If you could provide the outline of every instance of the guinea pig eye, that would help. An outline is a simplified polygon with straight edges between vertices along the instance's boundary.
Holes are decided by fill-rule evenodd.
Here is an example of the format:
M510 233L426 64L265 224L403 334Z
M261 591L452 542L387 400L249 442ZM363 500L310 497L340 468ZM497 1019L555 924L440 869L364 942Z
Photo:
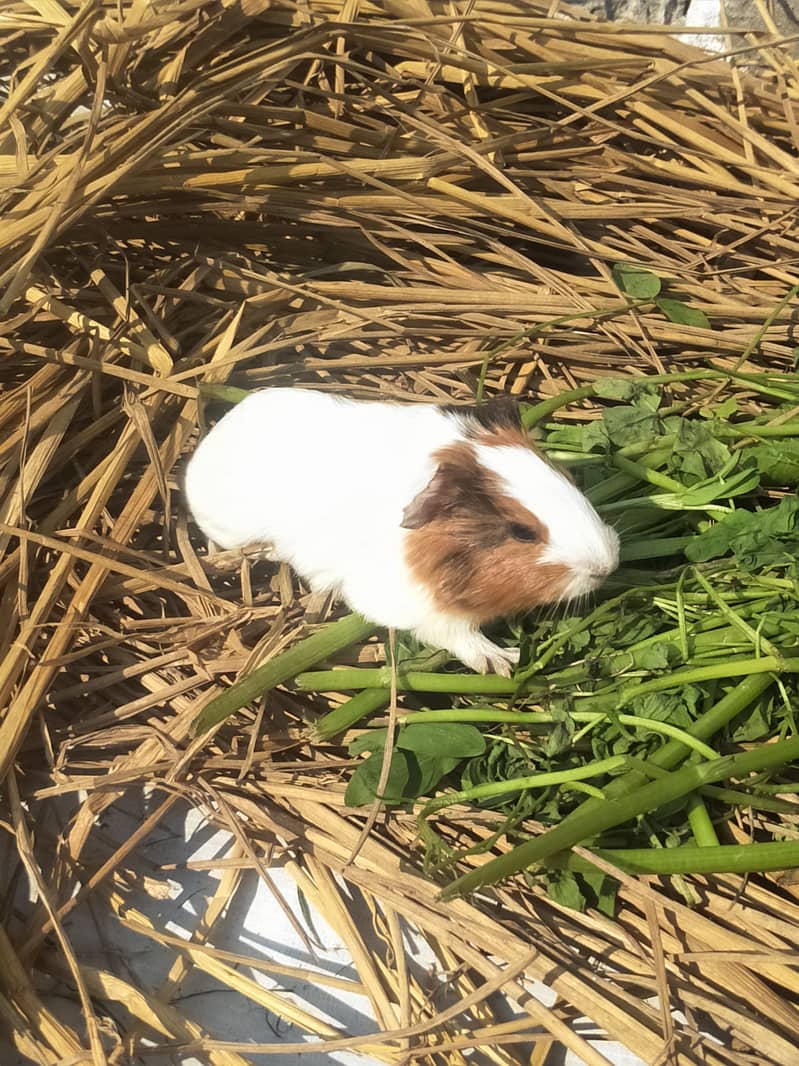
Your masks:
M517 541L533 543L539 539L539 535L534 528L519 523L511 523L509 527L510 536Z

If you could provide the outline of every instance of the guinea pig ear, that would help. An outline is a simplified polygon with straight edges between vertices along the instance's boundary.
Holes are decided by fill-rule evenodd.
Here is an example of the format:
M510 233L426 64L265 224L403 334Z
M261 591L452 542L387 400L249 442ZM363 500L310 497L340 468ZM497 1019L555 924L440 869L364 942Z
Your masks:
M404 509L401 527L407 529L417 529L438 519L461 515L496 514L496 508L491 496L486 490L481 469L472 454L457 454L441 461L431 481Z

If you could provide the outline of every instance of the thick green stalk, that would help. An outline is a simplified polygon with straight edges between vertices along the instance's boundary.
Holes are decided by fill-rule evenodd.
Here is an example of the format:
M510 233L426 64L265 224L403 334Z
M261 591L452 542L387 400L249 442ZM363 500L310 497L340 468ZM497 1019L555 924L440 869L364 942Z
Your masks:
M506 695L515 693L517 686L512 680L493 675L459 674L442 674L423 671L412 671L405 673L400 671L398 678L398 691L434 693L490 695ZM355 691L374 688L387 689L391 683L390 667L341 669L300 673L295 680L296 687L302 691L332 692ZM530 688L544 689L548 685L543 679Z
M712 785L703 787L700 791L702 795L732 807L750 807L754 809L794 815L797 813L797 804L774 796L762 794L771 787L763 784L757 784L752 787L758 790L754 792L746 792ZM782 785L777 786L781 792L791 792L790 786Z
M347 647L371 636L377 627L359 615L353 613L325 627L267 662L211 700L196 717L192 726L194 735L200 735L269 690L293 678L299 673L326 659Z
M643 786L633 793L605 801L597 808L585 812L584 805L557 826L462 876L443 890L444 899L485 887L543 861L557 853L589 840L644 813L655 811L689 794L704 785L734 777L741 778L749 773L778 768L799 759L799 736L775 743L761 745L754 750L699 764L693 764L659 778Z
M787 870L799 867L799 840L790 840L739 845L693 846L653 849L590 849L597 855L629 874L652 875L679 875L725 873L740 874ZM597 867L587 859L569 852L562 852L545 861L544 865L584 873L596 873Z
M773 682L773 676L769 673L749 675L693 723L687 731L696 739L707 741L727 725L734 718L754 702ZM652 756L652 761L661 769L671 769L681 761L688 753L684 745L677 741L671 741Z
M696 739L707 741L723 729L736 717L744 711L773 684L773 675L768 673L750 675L744 679L688 727L687 732ZM689 754L689 749L678 740L670 740L654 753L648 761L660 769L671 770ZM633 770L609 783L605 790L605 796L610 799L617 798L634 791L647 783L647 776L639 770ZM590 798L564 819L564 824L577 814L594 812L602 802Z
M597 710L612 709L639 695L711 680L763 673L799 672L799 658L779 659L773 656L745 658L702 666L690 665L666 675L656 677L612 693L585 697L580 706ZM565 671L545 677L535 676L522 683L494 675L458 674L438 674L426 672L409 672L398 677L399 691L485 696L503 696L547 690L553 686L588 679L587 669L575 668L574 673ZM384 688L390 685L389 668L356 669L304 672L296 677L296 686L302 691L336 692L369 688ZM630 668L634 663L628 653L621 653L627 655Z
M364 689L314 723L310 731L314 742L325 741L344 732L368 716L387 707L390 699L390 691L386 689Z
M517 691L519 681L471 674L435 674L429 671L401 671L399 678L399 690L484 695L502 695ZM390 687L391 677L389 667L372 668L349 668L301 673L294 681L300 691L336 692ZM599 664L600 676L616 676L625 671L638 669L640 656L653 645L677 641L680 636L679 626L644 639L624 650L602 658ZM695 656L712 649L729 649L737 632L720 617L710 615L692 623L694 632L691 639ZM575 686L590 679L586 666L578 664L557 671L543 677L536 672L520 691L534 692L551 687ZM558 648L568 642L569 635L560 634L541 644L542 654L538 661L538 669L543 669ZM591 618L601 617L603 610L600 606L589 618L576 621L569 633L573 634L589 626ZM756 615L765 601L757 591L758 600L746 604L746 612ZM745 590L736 595L746 598ZM429 680L433 687L424 687Z
M324 741L344 732L368 716L387 707L390 697L390 689L376 688L363 690L332 711L326 714L311 727L311 737L315 742ZM446 651L439 651L423 657L427 669L434 671L446 665L450 657Z
M785 395L781 395L777 392L773 393L779 397L796 402L796 390L799 386L799 374L784 371L775 375L746 373L739 370L723 370L724 374L734 380L761 386L767 381L771 380L780 383L786 382L794 386L794 392L785 388ZM797 287L794 287L775 309L777 313L796 295ZM747 347L750 351L759 344L763 334L760 329ZM774 321L770 315L766 322ZM745 358L749 352L744 352Z
M688 799L686 810L688 820L696 845L702 847L715 846L719 845L718 837L707 809L700 793L693 793Z

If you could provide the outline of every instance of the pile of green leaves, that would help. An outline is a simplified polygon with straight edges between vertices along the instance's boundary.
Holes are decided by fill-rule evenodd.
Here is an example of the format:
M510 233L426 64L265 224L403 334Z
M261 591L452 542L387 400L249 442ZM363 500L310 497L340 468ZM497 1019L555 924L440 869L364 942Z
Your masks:
M525 847L524 821L532 817L558 831L616 796L622 798L662 780L664 796L680 773L690 770L709 778L661 803L654 787L652 804L604 827L591 825L571 843L584 843L629 869L672 870L661 854L681 852L680 873L711 859L741 869L739 849L725 844L725 823L736 806L769 811L772 826L799 809L786 795L796 790L791 782L799 658L799 417L799 374L727 377L720 373L715 397L699 405L692 389L655 379L607 379L593 390L604 403L602 417L581 423L537 422L544 404L527 412L527 424L538 423L539 443L555 459L570 466L594 504L621 531L623 564L593 604L560 612L537 611L514 628L498 628L496 638L522 647L522 663L512 680L466 674L444 660L422 662L424 651L405 640L398 650L399 688L404 694L384 803L405 804L427 798L419 823L431 866L449 866L462 856L451 854L434 829L434 815L455 802L490 808L501 816L499 831ZM326 671L299 676L300 688L361 691L316 730L321 738L386 705L389 673L385 670ZM523 869L545 881L552 893L576 906L608 901L607 880L569 859L566 845L528 862L506 863L497 876ZM385 728L367 728L349 742L350 755L363 758L349 780L346 802L354 807L374 802L388 734ZM727 772L723 758L750 757L761 748L787 757L765 770ZM791 841L761 866L756 844L747 857L747 870L799 864L799 847ZM492 861L455 883L460 890L495 880Z

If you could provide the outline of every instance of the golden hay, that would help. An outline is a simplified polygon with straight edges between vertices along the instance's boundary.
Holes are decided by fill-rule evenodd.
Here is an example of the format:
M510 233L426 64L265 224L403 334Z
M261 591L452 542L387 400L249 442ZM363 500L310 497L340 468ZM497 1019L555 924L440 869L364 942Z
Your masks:
M799 1037L796 887L770 877L693 879L700 906L688 908L660 882L624 877L618 920L565 910L519 879L498 889L493 903L439 903L436 886L424 878L411 814L378 823L353 864L347 864L364 817L343 807L347 765L335 745L310 746L303 723L320 705L286 691L194 741L189 727L198 709L251 665L273 655L330 612L281 571L206 563L182 511L178 471L203 416L197 388L206 382L250 387L287 381L424 402L473 396L482 371L487 389L548 396L611 371L659 371L706 362L788 369L793 364L799 185L799 86L796 63L779 41L746 39L733 65L702 54L661 29L604 24L531 0L444 3L439 0L126 3L8 0L0 7L0 219L0 351L3 355L0 458L0 762L4 779L6 932L0 933L0 1015L21 1054L39 1063L130 1062L145 1035L219 1065L245 1064L258 1047L222 1045L174 1005L179 986L194 967L320 1039L318 1050L357 1048L374 1061L458 1063L475 1047L484 1062L542 1064L561 1045L592 1065L608 1062L573 1023L579 1016L650 1063L795 1063ZM246 874L279 861L346 944L378 1024L372 1036L355 1039L241 972L261 964L214 948L214 928ZM190 942L170 936L133 907L132 855L172 808L204 804L236 844ZM129 974L84 965L70 948L68 920L90 904L174 955L169 977L158 991L136 986ZM612 265L639 262L712 319L713 330L670 322L655 306L631 306L613 283ZM103 810L149 785L156 805L138 833L88 860ZM451 1006L438 1009L409 965L400 929L406 923L427 940L450 979ZM83 1006L83 1030L57 1015L41 996L47 975L65 976ZM456 808L446 822L453 837L479 839L493 824ZM514 1021L497 1022L488 999L500 990L519 1004ZM74 796L74 815L62 834L47 812L55 799ZM529 995L528 981L545 980L558 996L550 1009ZM358 927L350 895L366 900L373 929ZM17 883L34 884L39 902L27 908ZM108 1026L124 1005L134 1027ZM288 1055L296 1045L277 1042L259 1050ZM722 1044L701 1035L709 1015Z

